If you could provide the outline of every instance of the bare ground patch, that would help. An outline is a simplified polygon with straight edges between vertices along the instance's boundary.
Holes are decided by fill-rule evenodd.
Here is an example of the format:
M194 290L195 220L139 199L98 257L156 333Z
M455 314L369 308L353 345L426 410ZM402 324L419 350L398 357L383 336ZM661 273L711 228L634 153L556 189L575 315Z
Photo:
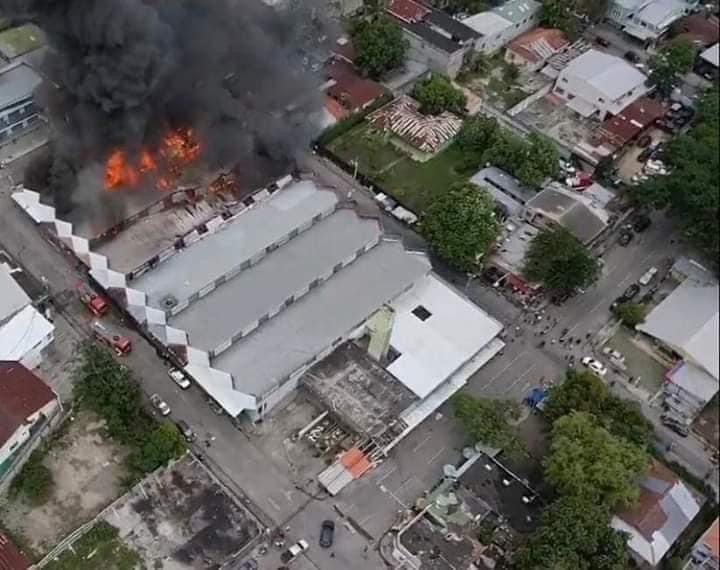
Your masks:
M124 463L128 450L115 443L105 434L104 423L92 412L82 411L64 427L57 439L53 439L44 462L53 474L53 489L49 500L43 506L33 507L20 499L9 501L0 508L0 520L15 535L22 536L35 553L45 553L61 539L81 524L92 518L122 492L122 480L126 474Z

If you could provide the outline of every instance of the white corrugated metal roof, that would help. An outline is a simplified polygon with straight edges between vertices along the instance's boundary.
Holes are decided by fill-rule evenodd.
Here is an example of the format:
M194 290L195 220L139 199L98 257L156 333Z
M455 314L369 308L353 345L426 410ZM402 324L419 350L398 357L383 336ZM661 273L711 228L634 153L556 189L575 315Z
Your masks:
M707 62L715 66L716 67L720 66L720 43L716 43L705 50L700 54L700 57Z
M15 280L12 276L9 269L6 264L0 263L0 323L30 303L30 298Z
M565 69L561 72L561 76L570 75L586 82L605 95L609 100L614 101L626 93L641 85L646 81L647 77L631 64L618 57L594 49L590 49L571 61Z
M401 354L386 369L419 397L424 398L482 349L502 330L502 325L433 274L429 274L391 304L395 312L395 319L390 341L391 346ZM416 313L419 306L431 314L426 320L422 320Z
M28 305L13 317L0 328L0 360L19 361L23 359L27 353L39 344L54 330L54 326L40 313L33 307Z

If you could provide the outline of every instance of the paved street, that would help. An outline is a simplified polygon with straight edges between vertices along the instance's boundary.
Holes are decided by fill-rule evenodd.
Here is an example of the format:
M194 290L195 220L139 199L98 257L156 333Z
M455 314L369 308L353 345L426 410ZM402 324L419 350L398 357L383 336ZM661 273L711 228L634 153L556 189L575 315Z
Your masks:
M196 388L182 391L169 381L166 367L153 349L138 333L127 331L135 349L125 362L134 370L146 393L158 392L173 409L173 418L186 420L199 436L199 450L210 467L232 490L245 498L267 527L290 527L287 544L304 537L311 545L307 554L292 565L295 569L380 568L384 565L374 546L401 511L441 477L443 465L457 461L465 439L445 406L412 433L381 466L331 500L322 496L311 481L296 480L292 469L284 469L262 447L252 432L239 431L225 417L213 414ZM496 292L475 280L441 269L441 275L455 283L489 313L505 323L508 332L505 352L472 378L468 387L471 393L519 399L542 378L557 379L566 367L565 354L549 342L543 350L537 347L540 337L535 335L554 318L559 319L552 332L567 328L580 337L597 332L608 319L608 306L618 294L649 267L678 252L677 244L668 244L669 224L661 215L647 232L641 235L627 248L613 248L607 254L603 276L597 285L559 308L551 306L536 326L524 323L526 315ZM53 293L72 292L81 276L75 271L75 262L43 239L35 226L11 201L5 179L0 188L0 242L20 258L30 272L47 277ZM64 319L72 330L86 332L90 319L78 300L68 302L58 319ZM394 219L383 216L388 232L400 236L408 248L424 248L423 239ZM325 551L316 545L322 519L333 518L338 528L335 548ZM321 179L340 188L347 187L347 178L326 165L313 164ZM261 568L276 569L279 552L272 549L266 556L257 558ZM16 179L20 168L12 163L6 172ZM361 203L371 199L359 189L354 196ZM590 349L581 343L574 350L578 356ZM677 441L676 453L682 448L682 440Z

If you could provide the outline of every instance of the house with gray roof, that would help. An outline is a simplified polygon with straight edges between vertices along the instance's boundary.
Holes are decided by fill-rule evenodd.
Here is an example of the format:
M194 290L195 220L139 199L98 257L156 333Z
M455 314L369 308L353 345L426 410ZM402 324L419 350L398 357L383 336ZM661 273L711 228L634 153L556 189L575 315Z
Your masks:
M643 323L635 328L654 339L657 343L679 361L666 375L665 402L677 412L690 418L698 414L718 391L720 350L719 321L720 290L717 283L708 273L706 278L697 279L696 270L690 271L690 266L684 264L686 274L690 274L670 295L651 311ZM679 269L674 274L682 275Z
M674 472L653 459L645 476L640 482L640 495L633 507L617 512L611 520L611 526L617 530L628 533L628 549L638 563L656 567L660 562L700 510L700 505L693 494Z
M593 49L589 49L571 61L559 74L553 88L552 93L564 100L569 108L585 118L591 118L603 121L610 115L616 115L626 107L650 90L646 83L647 77L633 65L619 57Z
M499 49L517 37L533 28L539 23L541 4L535 0L509 0L504 3L489 10L475 14L464 19L463 23L477 32L480 36L476 43L476 49L484 53L491 53Z
M27 65L23 63L17 63L0 69L0 144L19 134L28 127L38 120L38 110L33 97L34 91L41 83L41 77Z
M530 223L539 228L558 226L564 228L584 244L589 244L602 233L608 224L610 216L601 201L583 192L570 190L557 183L551 183L540 192L535 195L526 205L525 219Z

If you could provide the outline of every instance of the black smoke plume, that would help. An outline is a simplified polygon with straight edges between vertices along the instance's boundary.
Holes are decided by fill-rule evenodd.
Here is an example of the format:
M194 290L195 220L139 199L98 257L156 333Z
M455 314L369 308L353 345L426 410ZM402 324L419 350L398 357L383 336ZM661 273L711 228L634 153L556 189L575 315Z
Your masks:
M52 161L40 157L30 168L43 171L28 173L28 178L47 181L65 210L82 171L105 161L111 151L122 147L130 156L144 146L153 147L169 129L191 127L202 148L201 159L210 170L240 164L252 168L258 155L274 163L289 163L315 133L320 100L315 75L309 71L316 53L329 43L330 31L311 2L297 0L279 11L255 0L0 0L0 12L16 21L31 21L44 30L50 45L41 70L44 82L36 97L49 117L53 131ZM89 199L85 190L71 199L76 202Z

